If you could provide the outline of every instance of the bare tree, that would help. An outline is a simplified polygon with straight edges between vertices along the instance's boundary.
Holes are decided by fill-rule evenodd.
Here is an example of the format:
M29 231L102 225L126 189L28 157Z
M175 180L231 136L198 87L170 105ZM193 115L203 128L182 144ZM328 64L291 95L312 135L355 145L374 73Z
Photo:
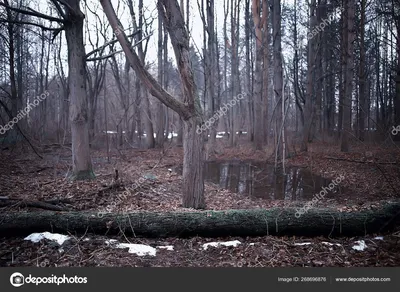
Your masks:
M264 1L263 10L261 15L260 1L256 0L253 0L252 5L252 11L254 24L255 28L256 48L255 72L254 75L254 141L254 145L256 150L261 150L263 145L265 133L263 127L262 107L263 87L263 61L264 53L263 40L268 34L263 34L263 30L266 25L267 27L268 13L268 6L266 5L266 1Z
M145 68L136 53L131 47L113 8L109 0L101 0L104 11L112 27L116 30L118 30L117 37L132 67L140 78L151 94L157 98L167 106L176 111L183 120L184 128L184 153L183 176L183 206L199 209L205 207L203 166L204 162L204 144L202 135L196 133L197 127L200 127L202 123L202 113L196 97L197 94L192 71L190 64L189 47L189 38L184 19L177 0L159 0L157 5L170 36L182 81L184 100L182 103L167 92L163 88Z

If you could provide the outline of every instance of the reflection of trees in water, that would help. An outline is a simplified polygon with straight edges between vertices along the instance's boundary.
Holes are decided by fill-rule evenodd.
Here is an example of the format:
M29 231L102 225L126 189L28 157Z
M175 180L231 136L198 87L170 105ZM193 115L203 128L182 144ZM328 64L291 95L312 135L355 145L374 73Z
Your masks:
M267 165L244 163L226 163L210 162L206 164L206 179L215 183L219 184L220 187L242 194L246 194L253 197L260 197L268 199L289 200L311 199L315 193L321 189L325 185L326 180L320 177L314 176L307 170L302 168L288 168L285 175L277 175L274 171L273 165Z

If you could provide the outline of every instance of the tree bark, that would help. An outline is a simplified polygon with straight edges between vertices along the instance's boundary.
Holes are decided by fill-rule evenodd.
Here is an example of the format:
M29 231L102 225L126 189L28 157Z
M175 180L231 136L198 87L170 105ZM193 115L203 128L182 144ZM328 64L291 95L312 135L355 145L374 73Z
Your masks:
M358 124L359 132L359 139L364 142L365 136L365 118L367 110L366 96L365 63L366 56L365 47L365 20L366 0L361 0L361 5L360 36L360 57L359 80L359 98L360 102L359 107L359 117L358 115L359 120Z
M84 15L80 10L80 0L68 0L69 4L71 8L68 12L69 18L64 25L68 49L69 83L70 116L72 139L72 151L73 167L70 179L75 180L80 180L94 178L94 174L92 168L92 164L90 155L88 123L88 111L86 85L86 63L85 51L83 43L83 31Z
M308 61L307 84L307 97L305 103L304 117L303 136L301 148L301 151L308 151L308 145L314 112L313 107L314 94L314 90L315 62L315 41L313 38L309 38L308 45ZM316 26L316 0L312 0L310 4L310 30L310 34Z
M263 49L263 39L262 28L265 22L265 16L264 12L261 19L260 13L261 14L260 4L258 0L253 0L252 5L252 11L254 24L255 28L256 46L255 76L254 77L254 146L256 150L262 150L264 139L263 123L262 112L262 86L263 76L262 71Z
M349 152L349 136L352 130L351 123L352 99L352 92L353 86L352 86L354 66L354 54L353 50L354 46L354 40L355 36L354 31L355 7L354 0L348 0L347 5L347 28L348 36L346 50L346 70L344 102L343 103L343 128L341 138L341 152Z

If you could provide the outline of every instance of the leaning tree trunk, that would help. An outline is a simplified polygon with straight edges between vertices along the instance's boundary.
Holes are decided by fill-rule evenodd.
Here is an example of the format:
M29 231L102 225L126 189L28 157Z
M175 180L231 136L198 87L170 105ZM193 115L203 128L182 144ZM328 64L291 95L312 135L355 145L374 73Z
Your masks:
M208 237L241 236L291 235L300 236L361 236L392 231L400 222L398 214L400 210L400 202L387 205L375 210L366 210L354 212L342 212L331 209L311 209L300 217L295 216L296 209L283 209L279 208L271 209L211 211L211 210L188 212L137 212L121 214L109 214L82 212L30 212L0 213L0 235L7 236L25 235L34 232L50 231L55 232L67 232L84 234L89 231L98 234L122 234L146 237L171 237L204 236Z
M87 104L85 51L83 43L83 30L84 14L80 11L79 4L79 0L70 0L69 4L72 9L69 9L69 20L64 24L68 49L69 83L70 116L72 139L72 154L73 166L72 173L70 177L73 180L78 180L94 178L94 174L92 168L92 164L90 155L88 123L88 108Z
M179 114L183 121L184 125L184 156L183 189L183 207L199 209L205 207L204 192L203 162L204 160L203 153L204 143L201 135L196 133L197 129L201 126L202 118L201 108L197 107L198 102L196 88L190 61L189 46L189 37L183 17L177 0L158 0L158 9L169 34L174 51L182 83L183 103L169 94L144 67L143 63L130 44L128 39L123 30L123 26L118 19L110 0L100 0L101 4L108 19L111 26L119 33L116 33L119 42L131 66L144 85L152 95Z

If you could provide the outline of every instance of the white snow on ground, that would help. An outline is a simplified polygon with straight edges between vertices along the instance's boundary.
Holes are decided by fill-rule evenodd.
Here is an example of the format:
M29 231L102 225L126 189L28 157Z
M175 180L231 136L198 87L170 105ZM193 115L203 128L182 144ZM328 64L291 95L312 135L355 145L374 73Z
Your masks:
M141 244L118 243L117 240L116 240L110 239L112 240L107 240L106 243L108 245L112 245L113 247L122 249L129 248L128 252L133 254L137 254L139 256L143 256L147 255L154 256L156 255L156 249L150 246Z
M35 243L36 243L42 240L42 239L46 239L57 242L60 246L61 245L66 241L70 239L70 237L65 235L47 232L42 232L44 233L33 233L23 239L25 240L29 240Z
M329 246L332 246L336 245L337 246L341 246L341 244L335 243L333 244L329 242L323 242L321 243Z
M383 240L383 237L382 236L378 236L373 239L377 240Z
M174 249L174 247L172 246L157 246L157 249L165 249L169 251L173 251Z
M364 240L362 240L354 242L357 244L352 247L354 250L363 251L366 247L367 249L367 245L366 245Z
M152 256L156 256L156 248L147 245L141 244L117 243L119 242L115 239L111 239L106 241L106 244L116 248L120 248L122 249L129 248L128 252L140 256L144 256L148 255ZM169 251L173 251L175 247L171 246L157 246L157 249L165 249Z
M207 250L209 246L218 247L222 245L223 246L231 246L236 247L241 244L241 242L237 240L233 240L235 241L219 242L212 242L204 244L203 245L203 249L206 250Z
M309 245L313 244L309 242L305 242L303 243L296 243L293 245L299 246Z

